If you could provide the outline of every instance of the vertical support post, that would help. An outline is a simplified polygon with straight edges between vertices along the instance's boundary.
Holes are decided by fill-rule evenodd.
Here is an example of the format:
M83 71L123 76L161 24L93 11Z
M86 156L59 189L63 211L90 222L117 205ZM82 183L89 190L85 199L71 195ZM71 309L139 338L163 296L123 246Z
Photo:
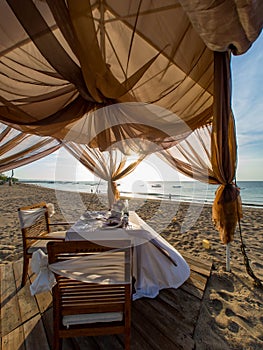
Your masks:
M229 272L230 272L231 268L230 270L230 243L227 243L226 248L226 271Z

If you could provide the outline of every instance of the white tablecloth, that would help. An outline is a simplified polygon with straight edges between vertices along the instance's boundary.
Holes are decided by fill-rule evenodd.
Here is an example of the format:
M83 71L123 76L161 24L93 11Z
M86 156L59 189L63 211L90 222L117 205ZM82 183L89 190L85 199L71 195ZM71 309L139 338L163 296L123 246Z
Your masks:
M75 223L68 231L66 235L66 240L77 240L86 239L98 243L102 240L111 240L113 248L117 246L117 240L130 239L133 246L133 274L135 278L135 284L134 286L136 291L133 295L133 300L143 297L153 298L157 296L160 290L166 288L177 288L183 284L190 276L190 268L180 253L163 238L159 235L134 212L130 212L130 219L131 227L128 229L102 229L95 220L93 224L82 219Z

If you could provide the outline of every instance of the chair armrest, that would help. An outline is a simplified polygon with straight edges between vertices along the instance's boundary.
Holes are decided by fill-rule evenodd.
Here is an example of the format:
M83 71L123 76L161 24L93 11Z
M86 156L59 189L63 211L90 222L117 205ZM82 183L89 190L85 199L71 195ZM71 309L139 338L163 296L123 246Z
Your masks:
M64 225L70 225L71 226L75 223L73 222L56 222L52 223L49 223L49 226Z
M59 240L63 241L66 239L62 237L52 237L38 236L34 237L30 236L32 237L27 237L26 240L46 240L48 241L53 240L57 241Z

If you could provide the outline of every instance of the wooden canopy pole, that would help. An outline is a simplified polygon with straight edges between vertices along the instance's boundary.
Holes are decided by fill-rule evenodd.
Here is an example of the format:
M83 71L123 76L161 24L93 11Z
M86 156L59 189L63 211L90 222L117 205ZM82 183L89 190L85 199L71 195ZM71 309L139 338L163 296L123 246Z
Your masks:
M229 272L231 271L230 264L230 245L231 243L230 242L226 244L226 271Z

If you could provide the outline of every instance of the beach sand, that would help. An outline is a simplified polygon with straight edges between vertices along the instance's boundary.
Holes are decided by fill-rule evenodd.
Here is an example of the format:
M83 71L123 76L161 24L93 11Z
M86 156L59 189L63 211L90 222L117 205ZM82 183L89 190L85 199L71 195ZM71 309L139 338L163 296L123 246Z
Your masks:
M255 286L252 279L246 271L243 256L241 252L239 232L236 232L235 239L231 244L231 272L226 272L225 265L225 246L221 244L218 232L214 229L211 218L211 205L184 204L167 201L132 199L129 202L130 209L134 210L158 232L172 244L183 256L185 252L205 261L209 260L213 262L213 268L208 282L194 336L196 344L196 349L218 350L237 349L263 349L263 290ZM50 221L76 221L86 209L108 209L105 199L94 194L80 194L71 192L57 191L32 185L18 184L12 186L0 185L0 250L1 264L5 264L22 258L22 243L17 211L19 207L42 201L53 203L55 207L55 213ZM262 209L252 208L243 208L244 216L241 223L242 233L251 267L256 276L263 281L263 220ZM209 240L210 248L206 249L203 245L203 239ZM189 305L189 313L187 317L191 317L191 305Z

